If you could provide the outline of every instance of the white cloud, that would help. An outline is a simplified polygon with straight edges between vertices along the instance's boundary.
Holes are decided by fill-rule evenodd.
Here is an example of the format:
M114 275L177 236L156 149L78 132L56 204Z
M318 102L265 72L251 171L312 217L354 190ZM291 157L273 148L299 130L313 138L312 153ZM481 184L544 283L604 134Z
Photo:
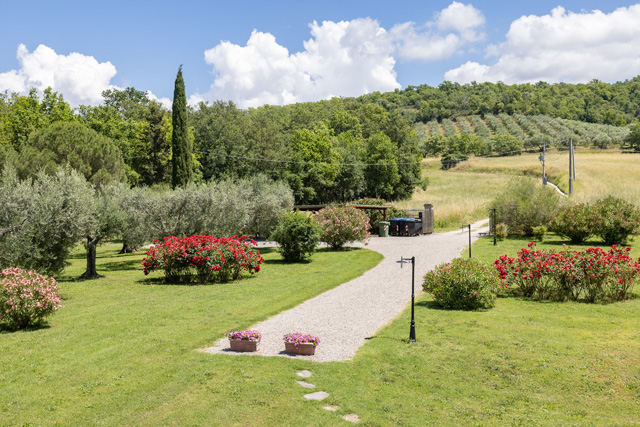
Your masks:
M110 83L111 79L116 75L116 68L109 62L100 63L94 57L76 53L72 53L68 55L59 55L53 49L41 44L33 52L29 52L24 44L20 44L17 50L17 57L22 67L18 70L13 70L0 74L0 91L8 90L13 92L24 93L28 92L32 87L41 91L49 87L63 95L65 100L73 106L84 104L95 105L101 103L103 99L101 94L103 90L118 88Z
M576 13L567 11L561 7L556 7L550 14L542 16L524 16L513 22L506 36L506 41L499 46L491 46L487 53L497 57L496 63L485 65L475 62L468 62L445 73L445 79L462 83L489 81L502 81L506 83L533 82L541 81L554 82L562 81L572 83L585 82L595 79L612 82L640 74L640 24L640 3L632 6L619 8L608 14L598 10Z
M148 90L147 89L146 94L146 95L149 100L157 101L166 109L171 110L172 106L172 100L166 97L159 98L152 92Z
M357 96L375 91L390 91L400 87L395 72L396 58L410 60L437 60L455 55L466 44L481 39L484 35L477 30L485 23L481 13L470 5L454 2L450 6L436 14L434 20L421 25L411 22L399 24L388 31L371 18L360 18L349 21L312 23L310 27L311 38L304 42L304 50L293 53L278 43L272 34L254 30L245 47L225 41L206 51L204 55L206 63L213 66L215 77L208 93L193 93L188 102L193 105L201 101L221 99L231 99L244 108L268 104L277 105L326 99L336 96Z
M481 12L473 7L471 4L467 5L454 1L451 5L438 13L436 23L437 26L441 31L454 30L460 33L462 39L468 41L475 41L484 38L484 34L476 32L478 28L483 26L485 22L485 18Z

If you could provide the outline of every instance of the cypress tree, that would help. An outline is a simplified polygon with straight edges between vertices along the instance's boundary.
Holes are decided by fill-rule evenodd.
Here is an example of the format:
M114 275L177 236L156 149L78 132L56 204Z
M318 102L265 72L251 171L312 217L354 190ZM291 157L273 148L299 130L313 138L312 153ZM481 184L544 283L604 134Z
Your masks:
M172 175L172 184L173 188L183 186L192 180L192 157L187 122L187 115L186 98L184 82L182 75L182 66L180 66L175 82L173 103L172 108L172 123L173 127L172 140L172 164L173 168Z

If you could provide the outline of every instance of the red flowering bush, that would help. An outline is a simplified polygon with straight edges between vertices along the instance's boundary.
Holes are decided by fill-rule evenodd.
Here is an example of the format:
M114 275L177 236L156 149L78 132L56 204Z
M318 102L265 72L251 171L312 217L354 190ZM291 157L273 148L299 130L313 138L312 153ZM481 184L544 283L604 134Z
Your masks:
M556 213L550 224L550 229L555 232L569 239L573 244L582 243L593 234L593 225L595 218L593 207L587 204L580 204L572 206L568 206Z
M640 260L634 261L629 255L630 248L613 245L607 252L599 248L590 248L584 251L573 251L568 248L560 252L536 250L533 241L528 247L521 249L516 257L502 256L493 263L502 281L502 286L519 295L545 300L562 300L571 299L589 302L622 300L626 298L636 277L640 274Z
M594 234L601 238L606 245L619 244L625 244L629 236L636 233L640 230L640 210L634 205L621 199L610 196L595 202L594 206L596 214L596 220L593 225L594 229Z
M366 241L369 236L369 231L370 226L368 216L362 211L354 207L348 206L331 206L322 209L314 214L314 218L322 230L321 240L327 243L334 249L339 249L348 242L359 241Z
M474 259L468 259L456 258L450 263L441 264L424 276L423 289L432 295L436 303L444 308L453 309L473 310L481 308L487 309L493 307L496 298L497 278L491 267L486 266Z
M237 279L243 271L253 274L260 271L260 266L264 260L261 256L259 251L252 248L257 244L246 236L216 237L206 235L195 235L187 237L179 238L173 236L165 237L161 243L155 240L142 262L145 275L154 270L163 270L167 282L192 281L195 275L195 281L202 283L211 282L224 282Z
M0 274L0 322L5 324L8 329L15 330L36 324L62 306L57 283L52 277L48 279L34 271L28 271L12 267L3 270Z
M611 196L597 201L593 204L582 204L566 207L560 210L550 222L551 230L565 237L569 238L572 243L580 243L593 235L600 237L606 245L625 244L629 236L640 231L640 210L632 204Z

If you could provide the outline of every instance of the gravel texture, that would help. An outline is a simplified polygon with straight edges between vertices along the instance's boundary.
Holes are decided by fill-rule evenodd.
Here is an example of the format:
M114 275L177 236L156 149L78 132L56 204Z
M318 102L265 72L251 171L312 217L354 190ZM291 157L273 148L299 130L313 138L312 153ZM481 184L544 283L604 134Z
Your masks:
M282 356L322 362L350 360L360 347L381 328L393 320L411 303L411 263L397 264L401 257L409 258L415 255L415 293L422 292L422 277L431 269L460 255L469 242L469 231L465 230L410 237L372 237L366 247L382 254L384 258L377 266L354 279L262 322L250 327L263 333L258 352L252 353L230 352L227 338L222 339L203 351L208 353L262 356ZM289 332L299 332L317 336L321 339L314 356L289 355L285 353L282 337ZM480 232L488 232L487 219L472 225L472 241L477 240Z

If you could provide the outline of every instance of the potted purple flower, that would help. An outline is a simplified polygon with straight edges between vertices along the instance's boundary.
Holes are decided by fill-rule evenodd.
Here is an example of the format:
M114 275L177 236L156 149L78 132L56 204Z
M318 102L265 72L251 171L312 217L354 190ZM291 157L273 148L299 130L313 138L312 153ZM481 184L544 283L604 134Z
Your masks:
M285 352L290 354L311 355L315 354L315 349L320 341L318 337L312 335L297 333L290 333L284 336L285 348Z
M229 339L230 345L230 349L234 351L252 352L256 351L259 344L262 336L260 332L255 330L246 330L238 332L232 331L228 332L225 334Z

